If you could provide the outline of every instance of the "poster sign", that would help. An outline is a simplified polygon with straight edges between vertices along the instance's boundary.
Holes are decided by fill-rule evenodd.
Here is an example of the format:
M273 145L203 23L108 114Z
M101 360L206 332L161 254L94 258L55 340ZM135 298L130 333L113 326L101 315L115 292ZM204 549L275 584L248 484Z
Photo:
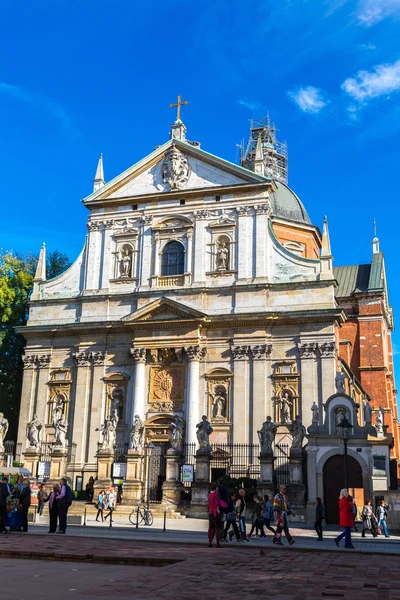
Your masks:
M31 504L34 505L38 505L38 492L40 488L40 485L38 484L31 484L30 489L31 487Z
M113 463L113 478L121 479L126 477L127 469L127 465L126 463L116 462L117 463Z
M182 481L183 483L188 482L193 482L194 480L194 469L193 465L183 465L182 470Z
M39 460L38 465L37 476L40 477L45 478L49 478L50 476L50 462L40 461Z

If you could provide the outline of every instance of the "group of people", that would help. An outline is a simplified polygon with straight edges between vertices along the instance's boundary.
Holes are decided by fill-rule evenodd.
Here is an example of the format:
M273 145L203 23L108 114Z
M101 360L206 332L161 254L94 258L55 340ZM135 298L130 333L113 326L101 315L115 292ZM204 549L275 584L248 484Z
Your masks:
M222 541L227 542L232 540L235 535L237 542L249 542L254 532L262 539L266 537L265 528L273 534L273 544L282 545L282 532L291 546L295 543L290 534L288 516L294 514L291 510L286 493L286 486L281 486L271 505L268 494L263 497L254 496L252 511L249 513L246 500L246 493L244 489L240 489L238 493L229 493L221 478L218 483L212 483L208 499L208 513L209 517L208 540L209 547L212 547L214 536L216 540L216 547L220 547ZM250 514L251 528L247 535L246 522L247 512ZM271 526L275 523L276 529Z
M386 521L389 507L383 498L379 504L375 513L373 509L371 500L366 500L365 504L362 511L362 537L365 537L366 531L370 531L374 538L382 534L387 538L390 537L387 528ZM351 533L355 526L356 511L354 509L354 499L349 493L347 489L342 489L339 498L339 510L340 518L339 525L345 529L340 535L335 538L335 542L338 547L341 540L345 539L344 547L348 549L353 549Z
M100 516L102 522L111 516L116 507L117 498L114 492L109 490L101 490L98 495L96 504L97 510L96 521L98 522ZM104 510L110 511L104 516Z
M48 503L49 507L49 519L50 525L48 533L56 533L65 534L67 526L67 518L68 510L72 502L72 491L65 478L61 478L60 483L54 485L52 491L48 494L44 484L41 485L37 495L38 501L38 514L42 515L45 504ZM17 511L17 516L21 517L21 524L14 528L24 532L28 532L28 514L32 499L32 493L29 479L20 477L12 490L7 477L4 477L0 483L0 533L8 533L11 528L7 529L6 525L7 515L7 501L11 500L15 503ZM57 533L57 524L58 522L59 528Z

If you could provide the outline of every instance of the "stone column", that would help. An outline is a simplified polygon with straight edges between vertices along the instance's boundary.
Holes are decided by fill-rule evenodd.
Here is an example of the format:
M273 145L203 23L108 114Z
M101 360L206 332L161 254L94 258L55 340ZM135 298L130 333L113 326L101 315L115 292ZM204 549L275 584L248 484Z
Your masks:
M249 437L250 443L258 444L257 427L264 421L267 409L266 404L266 379L267 377L266 366L267 368L266 359L270 354L273 347L269 344L257 344L249 347L252 360L252 401L249 410L251 417Z
M166 479L162 486L162 503L165 508L174 510L180 503L183 486L180 475L181 473L182 455L173 448L169 448L167 451L166 464Z
M258 494L263 496L268 495L270 499L273 498L274 492L274 460L275 460L272 449L270 452L261 453L259 458L260 462L260 479L257 488Z
M36 478L37 476L38 463L40 460L41 456L40 452L38 448L28 447L24 453L23 451L23 457L24 467L28 469L32 474L32 478Z
M142 348L134 347L130 351L135 366L133 380L133 397L132 401L131 424L132 426L136 414L144 421L145 393L145 381L146 359L146 349Z
M95 430L103 420L102 409L102 403L105 392L105 385L103 380L104 374L105 353L101 351L91 353L92 370L91 383L91 389L88 395L88 401L86 423L86 430L85 434L86 438L86 450L84 456L85 463L91 464L94 470L96 463L96 455L98 448L97 444L98 439L95 434Z
M208 218L208 210L200 210L195 213L196 225L195 223L194 242L194 254L193 277L193 283L200 285L205 284L206 278L206 269L205 265L206 249L205 237L206 233L205 229L206 227L206 221Z
M243 345L241 346L232 346L231 351L234 362L233 395L233 401L231 405L233 426L233 439L234 443L249 443L249 401L247 376L248 356L248 346ZM260 421L263 421L264 415Z
M142 502L144 494L143 471L143 467L144 455L142 451L131 449L129 449L127 455L127 469L126 478L124 484L124 499L136 502Z
M268 216L271 211L271 207L269 203L262 204L255 206L256 220L256 236L255 234L256 241L255 264L255 277L258 279L267 279L267 270L268 258L267 253L268 249L267 245L268 233Z
M237 246L238 258L237 262L238 266L238 281L242 280L246 280L252 276L252 236L250 228L251 223L249 211L251 207L247 206L242 206L237 208L238 220L238 242Z
M314 401L318 406L318 398L316 380L316 355L317 343L304 343L298 345L298 348L301 360L301 400L299 408L299 415L306 426L310 424L312 416L311 407ZM322 404L319 408L319 414L322 415Z
M113 449L109 448L100 449L97 453L97 479L95 482L95 498L102 489L105 489L111 485L112 485L112 468L114 460L114 453Z
M50 478L50 484L60 483L58 482L62 477L66 477L67 473L67 460L68 450L65 448L53 448L51 452Z
M189 516L196 517L202 517L207 516L208 510L208 497L210 481L210 470L211 454L200 453L199 449L196 453L195 480L192 484L192 494L189 512Z
M333 341L320 344L318 346L320 354L321 368L321 379L320 383L321 389L321 407L319 404L319 411L320 417L321 419L323 414L322 405L330 396L336 393L335 383L336 369L336 362L337 350L335 342Z
M85 464L86 454L86 441L89 397L91 392L90 387L91 373L90 369L91 361L91 352L78 352L73 354L76 364L76 377L75 396L73 400L71 399L70 407L73 406L72 441L77 444L76 449L75 462L78 469ZM97 425L100 426L100 419Z
M188 370L188 382L187 386L185 407L186 425L186 443L196 443L197 439L196 432L196 426L199 421L199 365L200 359L205 358L206 350L198 345L185 348L189 363Z
M153 219L152 215L146 215L141 218L143 224L141 244L141 256L139 256L140 268L139 282L141 287L148 288L150 285L152 258L152 231L151 226Z

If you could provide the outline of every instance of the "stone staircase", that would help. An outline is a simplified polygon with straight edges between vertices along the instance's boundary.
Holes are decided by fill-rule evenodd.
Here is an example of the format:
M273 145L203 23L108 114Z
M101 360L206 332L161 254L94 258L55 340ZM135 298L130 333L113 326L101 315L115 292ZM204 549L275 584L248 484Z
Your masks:
M83 516L86 508L86 516L96 516L97 510L95 503L90 504L83 501L74 501L71 506L68 512L69 516ZM182 519L186 518L186 514L183 514L184 510L182 508L182 512L164 508L161 504L150 504L150 509L152 512L154 518L164 518L164 512L166 509L167 517L169 519ZM132 511L136 509L137 504L123 504L119 504L115 512L115 516L122 517L126 516L128 518Z

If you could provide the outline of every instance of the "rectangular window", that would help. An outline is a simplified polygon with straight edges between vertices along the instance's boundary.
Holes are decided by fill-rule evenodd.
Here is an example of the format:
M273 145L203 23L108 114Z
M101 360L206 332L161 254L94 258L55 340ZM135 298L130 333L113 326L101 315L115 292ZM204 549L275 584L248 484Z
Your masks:
M134 205L132 205L132 210L137 210L138 209L138 205L136 204Z
M221 196L220 195L216 195L215 197L215 201L218 202L221 200Z
M185 205L185 199L180 199L180 205Z

